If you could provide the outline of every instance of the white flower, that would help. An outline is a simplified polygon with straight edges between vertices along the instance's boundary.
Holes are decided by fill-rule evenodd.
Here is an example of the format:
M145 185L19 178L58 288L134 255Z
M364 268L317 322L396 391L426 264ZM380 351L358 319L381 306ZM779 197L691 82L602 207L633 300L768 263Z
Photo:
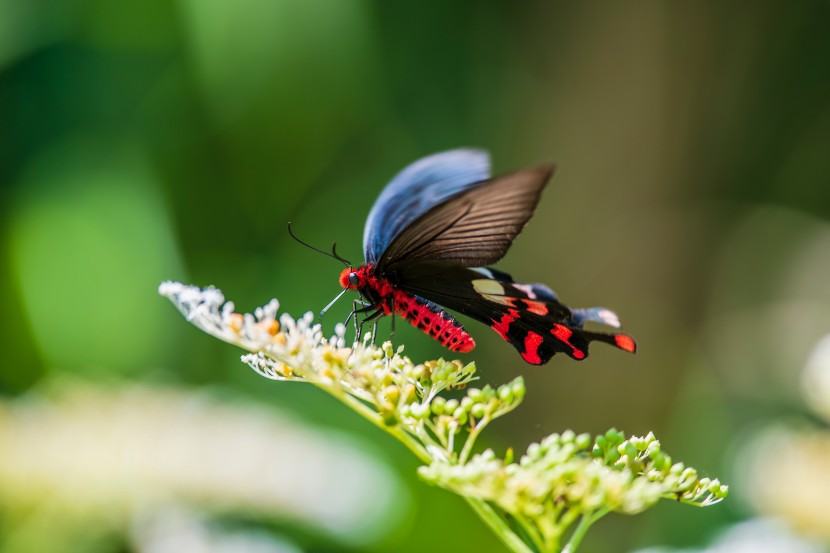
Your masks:
M404 488L384 464L366 453L370 448L336 432L319 430L277 412L170 389L133 386L97 386L62 383L57 393L41 393L32 398L0 403L0 490L0 505L16 506L40 502L53 508L44 510L89 518L80 526L110 519L113 512L140 514L173 504L195 509L239 511L296 520L348 542L363 543L379 538L408 503Z

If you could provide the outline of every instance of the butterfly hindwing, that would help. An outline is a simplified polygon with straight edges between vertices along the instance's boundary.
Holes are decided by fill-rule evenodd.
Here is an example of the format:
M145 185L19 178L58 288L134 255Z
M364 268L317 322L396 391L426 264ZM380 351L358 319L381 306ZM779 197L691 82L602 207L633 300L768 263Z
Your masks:
M471 269L439 262L414 262L407 265L406 269L393 276L395 285L426 298L445 307L459 312L488 325L517 349L525 361L532 364L545 364L555 353L564 353L576 360L587 358L590 341L601 341L630 352L635 351L636 345L633 339L623 334L609 334L583 330L582 325L587 319L579 314L593 310L572 310L558 301L552 291L542 284L524 285L516 283L505 273L491 269ZM595 308L613 314L609 309Z

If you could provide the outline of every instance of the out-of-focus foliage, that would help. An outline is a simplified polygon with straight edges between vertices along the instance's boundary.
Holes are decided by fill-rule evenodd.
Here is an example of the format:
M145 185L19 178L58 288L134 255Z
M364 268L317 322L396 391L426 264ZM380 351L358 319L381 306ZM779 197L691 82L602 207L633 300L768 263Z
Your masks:
M491 330L470 322L478 347L471 356L492 382L525 377L526 401L505 424L494 423L490 446L500 449L499 435L518 447L564 427L595 434L613 425L635 435L653 429L676 456L733 482L744 469L739 451L749 432L784 419L809 418L798 382L808 356L830 327L830 127L830 5L821 0L735 5L710 0L692 3L441 2L151 0L129 3L86 0L0 1L0 293L3 303L0 390L10 402L43 399L44 384L86 379L90 385L173 384L184 394L208 385L263 408L277 407L375 446L413 498L408 519L377 518L389 531L361 551L486 550L499 547L456 498L416 481L406 452L312 390L272 385L238 365L238 352L187 327L155 292L160 281L170 279L220 286L246 310L276 295L291 314L322 307L337 291L338 264L289 240L284 227L290 219L303 239L324 248L337 239L339 252L357 263L364 218L381 187L398 169L424 154L465 145L488 148L498 172L549 159L561 166L535 216L500 267L522 280L547 282L573 306L608 305L641 345L636 357L597 348L585 363L556 358L548 367L528 367ZM666 505L636 520L605 518L583 544L583 551L630 550L650 544L704 547L716 530L750 513L739 501L696 512ZM238 529L268 533L271 548L342 552L353 546L297 523L211 512L193 505L179 526L198 536L237 536ZM25 523L26 506L3 500L0 515L0 551ZM442 348L415 330L398 326L398 334L415 360L442 356ZM152 549L118 524L98 528L120 528L100 551ZM327 329L346 317L345 299L326 316ZM319 502L335 501L331 490L320 492ZM732 498L748 495L736 485Z

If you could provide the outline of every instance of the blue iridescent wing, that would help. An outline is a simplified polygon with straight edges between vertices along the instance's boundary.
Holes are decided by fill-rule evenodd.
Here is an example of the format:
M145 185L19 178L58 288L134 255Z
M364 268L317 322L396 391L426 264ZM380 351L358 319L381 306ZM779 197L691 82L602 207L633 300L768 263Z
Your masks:
M412 223L438 204L490 178L490 159L487 152L474 149L457 149L428 156L413 163L398 173L382 192L369 213L364 230L364 257L367 262L376 263L395 238Z

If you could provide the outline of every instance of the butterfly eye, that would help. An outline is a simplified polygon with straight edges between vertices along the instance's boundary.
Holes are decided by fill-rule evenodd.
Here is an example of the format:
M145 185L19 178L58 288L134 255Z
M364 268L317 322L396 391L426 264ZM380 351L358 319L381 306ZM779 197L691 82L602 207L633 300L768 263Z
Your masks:
M357 286L361 283L360 282L359 276L355 272L351 272L348 277L349 283L352 286Z

